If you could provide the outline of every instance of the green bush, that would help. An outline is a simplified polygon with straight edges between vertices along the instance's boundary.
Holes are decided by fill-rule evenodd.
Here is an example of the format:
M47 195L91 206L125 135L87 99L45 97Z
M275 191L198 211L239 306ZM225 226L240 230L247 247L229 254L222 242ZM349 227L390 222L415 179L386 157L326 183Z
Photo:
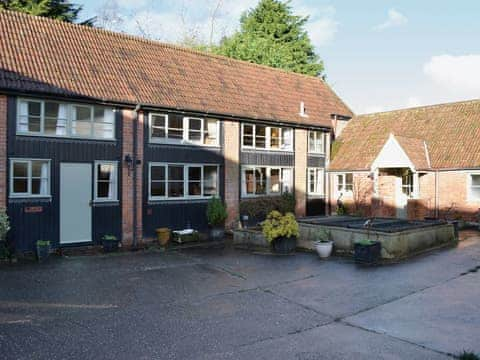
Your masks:
M296 238L299 234L299 227L297 222L293 213L288 213L284 215L275 210L268 215L266 220L262 224L262 231L267 241L271 242L275 239L279 237L290 237L295 236Z
M225 220L227 219L228 215L226 208L221 200L217 197L212 197L209 201L207 207L207 217L208 223L212 226L220 226L224 225Z
M318 230L315 235L315 237L316 241L321 242L329 242L330 240L330 231L324 229Z
M7 234L10 229L10 224L9 219L7 215L5 210L0 210L0 241L5 240Z
M107 234L102 237L103 242L104 241L118 241L117 237L114 235Z
M291 193L287 192L279 196L266 196L250 199L245 199L241 201L240 206L240 215L247 215L253 219L257 219L260 221L265 220L268 214L275 210L283 214L295 212L295 196Z

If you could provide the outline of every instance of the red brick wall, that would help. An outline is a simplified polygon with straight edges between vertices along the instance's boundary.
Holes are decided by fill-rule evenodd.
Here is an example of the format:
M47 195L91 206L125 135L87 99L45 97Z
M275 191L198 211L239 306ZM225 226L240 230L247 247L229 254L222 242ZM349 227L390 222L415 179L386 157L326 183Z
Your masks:
M7 188L7 97L0 94L0 209L6 208Z
M461 217L465 220L471 221L475 221L480 207L480 202L471 202L468 198L468 173L457 171L450 171L448 172L439 172L438 177L439 203L439 217L447 216L450 218L457 217ZM448 211L450 207L452 210Z
M296 206L295 210L296 216L306 216L307 187L307 137L308 131L303 129L295 129L295 162L294 177Z
M226 121L224 123L224 136L225 176L225 199L228 215L226 226L229 230L238 227L239 217L239 209L240 185L239 181L240 173L239 161L240 151L240 122Z
M128 169L127 165L122 160L122 236L124 244L131 245L133 240L134 216L133 207L134 209L134 199L133 190L134 186L133 171ZM142 195L143 173L142 169L143 163L143 142L144 114L140 112L138 116L137 139L137 159L141 161L137 166L137 183L135 184L137 191L137 244L141 244L143 240L142 221ZM123 160L127 154L133 157L134 149L133 141L135 112L130 110L122 110L122 117L123 142L122 155Z
M372 213L372 203L374 199L372 198L374 189L373 186L373 180L369 177L369 173L363 172L361 173L357 172L353 174L353 186L354 190L352 195L348 195L344 194L342 197L342 203L346 206L348 214L353 214L365 216L370 216ZM329 201L332 214L335 212L337 207L336 174L332 173L329 179L329 189L330 197Z

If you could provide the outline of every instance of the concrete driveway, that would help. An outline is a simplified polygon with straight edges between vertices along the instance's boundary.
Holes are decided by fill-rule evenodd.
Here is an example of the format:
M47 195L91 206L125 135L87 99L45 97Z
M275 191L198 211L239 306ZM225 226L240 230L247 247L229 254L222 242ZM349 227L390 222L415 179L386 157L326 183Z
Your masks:
M0 268L0 350L2 359L332 359L445 359L464 350L480 351L480 271L474 272L480 264L480 238L476 233L467 238L455 249L443 250L399 264L374 268L358 268L350 261L343 259L320 260L313 254L299 253L294 256L276 256L256 254L226 248L186 250L169 253L150 252L105 256L61 258L41 265L34 264Z

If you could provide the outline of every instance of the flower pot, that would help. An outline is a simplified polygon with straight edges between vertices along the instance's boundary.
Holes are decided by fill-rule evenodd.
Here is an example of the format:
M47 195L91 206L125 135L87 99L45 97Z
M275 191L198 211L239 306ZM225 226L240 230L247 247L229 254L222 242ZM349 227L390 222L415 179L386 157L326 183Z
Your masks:
M105 253L109 253L117 251L119 246L119 241L117 240L104 240L106 239L102 240L103 250Z
M377 264L380 259L381 255L381 242L375 241L370 244L354 243L354 256L355 262L362 264L371 265Z
M225 231L224 227L216 226L210 228L210 236L209 236L211 240L220 241L218 240L223 240L223 239L225 235Z
M317 241L316 243L315 241L315 247L318 254L320 258L327 258L331 255L333 247L333 243L332 241L328 241L324 242Z
M166 246L168 243L170 239L171 235L170 229L166 228L158 228L160 229L156 229L157 237L160 245L162 246Z
M296 237L279 237L275 239L274 239L272 244L273 246L274 251L281 254L286 254L294 252L296 248Z
M39 262L43 262L49 257L50 253L50 244L44 244L40 245L38 243L36 246L36 252L37 258Z

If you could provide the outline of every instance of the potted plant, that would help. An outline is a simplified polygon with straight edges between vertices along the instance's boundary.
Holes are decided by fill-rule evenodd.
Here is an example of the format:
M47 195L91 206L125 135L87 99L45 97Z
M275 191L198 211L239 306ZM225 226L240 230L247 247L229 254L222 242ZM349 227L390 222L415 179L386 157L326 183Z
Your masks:
M227 218L228 214L224 205L220 198L216 197L212 197L209 201L207 207L207 217L208 223L210 227L210 238L214 240L220 240L224 238L225 233L225 229L224 225Z
M314 244L317 252L321 259L322 258L327 258L331 255L333 247L333 241L330 240L330 232L324 229L321 230L316 233L316 240Z
M102 237L103 252L107 253L114 252L118 250L119 246L119 241L117 237L113 235L107 234Z
M296 240L299 234L299 227L294 215L290 213L283 215L278 211L274 210L269 213L266 220L262 222L262 231L264 236L276 252L285 254L295 251L296 247Z
M164 247L167 245L170 240L171 236L171 232L169 228L159 228L155 230L157 235L157 239L158 239L160 245Z
M381 253L381 244L379 241L375 241L367 239L354 243L354 256L355 262L362 264L372 265L377 263L380 259Z
M45 261L49 256L51 246L50 241L46 240L38 240L36 243L36 252L38 261L41 262Z

